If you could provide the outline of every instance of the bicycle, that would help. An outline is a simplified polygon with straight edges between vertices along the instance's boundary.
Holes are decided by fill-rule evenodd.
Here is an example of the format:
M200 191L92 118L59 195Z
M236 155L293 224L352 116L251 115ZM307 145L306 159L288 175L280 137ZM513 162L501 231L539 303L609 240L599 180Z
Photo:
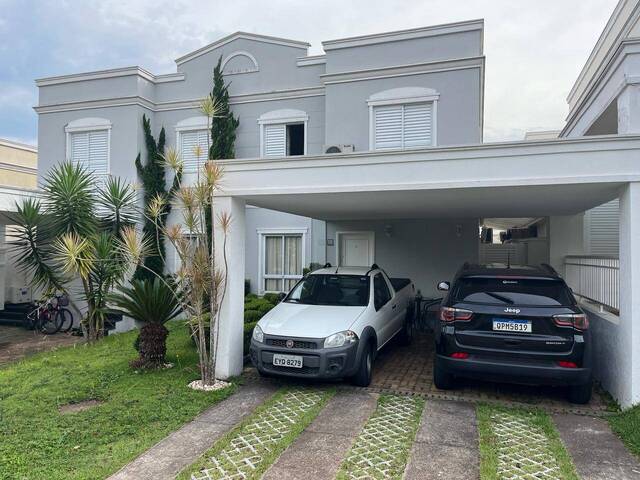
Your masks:
M57 294L45 301L34 301L32 310L27 313L26 320L26 328L38 330L47 335L53 334L59 331L67 332L73 327L73 316L71 312L65 308L69 303L67 294Z

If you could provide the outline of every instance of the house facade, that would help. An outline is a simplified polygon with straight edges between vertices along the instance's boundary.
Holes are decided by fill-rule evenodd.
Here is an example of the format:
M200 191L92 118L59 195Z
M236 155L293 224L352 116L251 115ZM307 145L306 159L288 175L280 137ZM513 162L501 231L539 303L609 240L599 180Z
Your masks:
M242 368L243 297L246 277L257 292L285 290L300 276L302 268L312 262L340 265L369 265L376 261L392 275L411 277L425 297L437 297L436 282L450 279L464 261L477 261L483 248L480 234L492 228L525 227L533 232L521 246L523 259L549 263L567 278L588 313L597 342L596 376L623 406L640 402L640 356L633 352L640 341L640 137L633 128L639 115L633 43L638 2L622 0L570 96L572 112L559 138L537 135L520 142L482 143L484 75L483 22L478 20L322 42L324 55L307 56L308 43L239 32L176 59L177 73L156 76L138 67L38 79L40 176L63 158L89 165L98 175L117 175L136 181L133 160L143 149L141 118L148 115L155 133L165 126L168 143L179 148L188 167L184 180L194 179L197 162L192 146L206 143L205 123L196 105L211 89L211 72L220 57L230 84L231 107L240 120L234 159L221 160L226 172L224 190L217 199L215 210L231 214L234 220L227 234L227 293L222 304L218 376L238 375ZM617 264L596 265L585 229L585 220L596 207L617 201ZM623 75L606 87L617 63L624 58ZM618 114L613 115L608 107L614 98ZM616 132L609 132L611 118L616 118Z

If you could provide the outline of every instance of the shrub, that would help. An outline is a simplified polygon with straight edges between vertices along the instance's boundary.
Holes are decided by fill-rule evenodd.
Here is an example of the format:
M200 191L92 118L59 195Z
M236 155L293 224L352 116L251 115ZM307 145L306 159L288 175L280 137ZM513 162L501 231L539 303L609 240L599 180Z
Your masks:
M264 314L258 311L254 310L245 310L244 315L244 322L245 324L254 323L261 319Z
M253 330L257 323L258 322L246 323L244 326L244 354L247 355L249 351L249 348Z
M279 303L279 294L271 293L266 293L262 298L266 301L270 303L275 306Z

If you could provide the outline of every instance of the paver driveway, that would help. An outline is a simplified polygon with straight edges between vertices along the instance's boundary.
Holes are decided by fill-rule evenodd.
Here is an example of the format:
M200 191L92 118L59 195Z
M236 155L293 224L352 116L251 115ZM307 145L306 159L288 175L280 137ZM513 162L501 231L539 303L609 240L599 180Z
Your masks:
M230 479L415 479L540 479L640 479L640 464L622 446L603 421L586 416L547 413L503 406L421 398L417 396L372 393L359 389L338 389L316 385L297 387L279 387L274 383L253 382L240 388L236 394L205 412L195 420L160 443L111 478L120 480L167 479L175 478L195 480ZM597 461L584 452L584 445L597 450Z

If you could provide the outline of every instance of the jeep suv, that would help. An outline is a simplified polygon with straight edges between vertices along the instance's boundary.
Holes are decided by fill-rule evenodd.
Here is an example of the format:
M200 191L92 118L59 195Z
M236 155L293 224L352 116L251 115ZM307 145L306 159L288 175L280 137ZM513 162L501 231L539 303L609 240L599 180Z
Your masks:
M569 386L569 400L574 403L586 403L590 400L592 388L592 350L588 319L577 303L571 291L561 277L549 266L508 266L503 264L475 265L465 264L457 273L452 284L442 281L437 288L447 292L442 302L439 314L439 323L436 327L436 350L433 381L438 389L453 389L456 376L522 384Z

